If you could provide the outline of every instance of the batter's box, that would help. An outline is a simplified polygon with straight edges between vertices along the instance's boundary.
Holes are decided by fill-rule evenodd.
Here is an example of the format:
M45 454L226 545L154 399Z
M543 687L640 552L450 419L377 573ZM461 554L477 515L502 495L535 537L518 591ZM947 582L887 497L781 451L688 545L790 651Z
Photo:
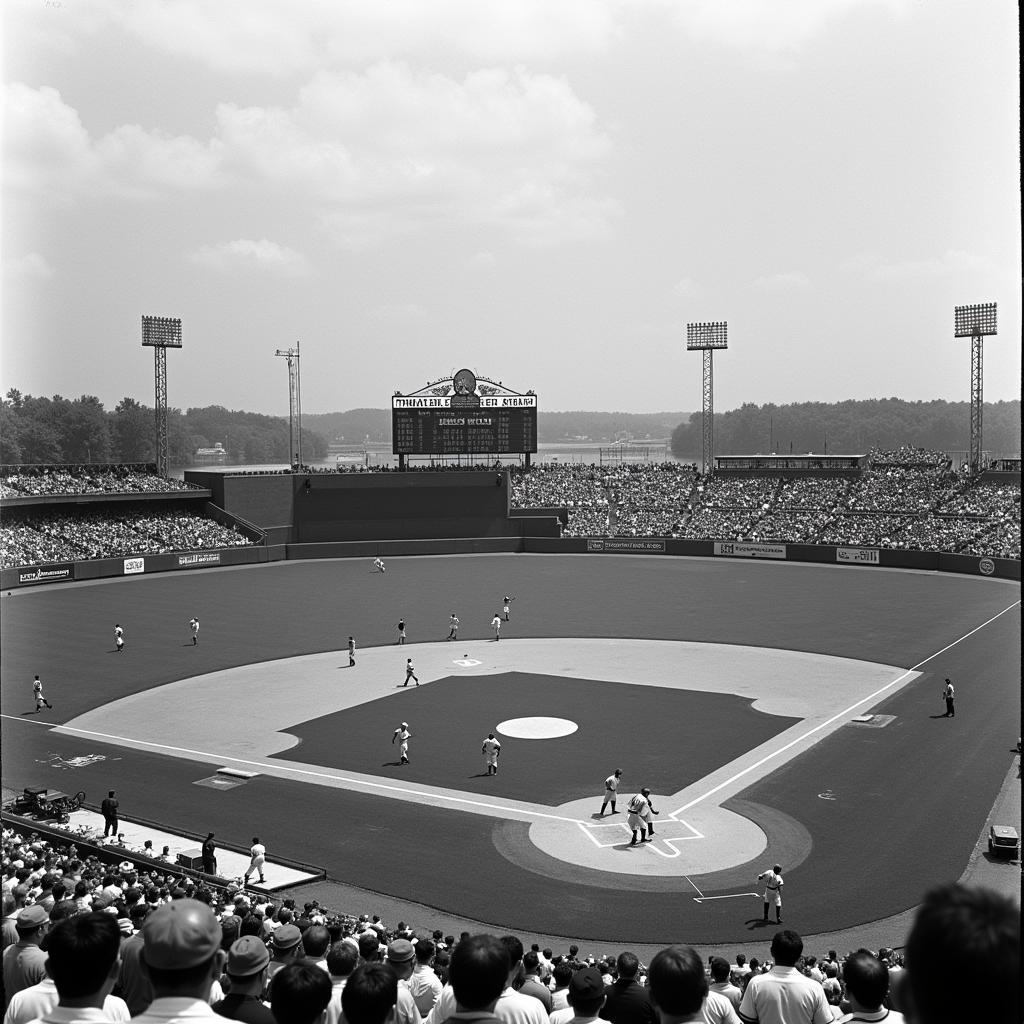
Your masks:
M663 820L655 819L654 824L655 832L650 841L638 844L642 849L651 851L663 857L679 857L680 851L677 844L696 839L703 839L704 835L688 823L677 818L668 818ZM611 849L630 843L632 832L625 820L595 825L579 822L579 826L599 849Z

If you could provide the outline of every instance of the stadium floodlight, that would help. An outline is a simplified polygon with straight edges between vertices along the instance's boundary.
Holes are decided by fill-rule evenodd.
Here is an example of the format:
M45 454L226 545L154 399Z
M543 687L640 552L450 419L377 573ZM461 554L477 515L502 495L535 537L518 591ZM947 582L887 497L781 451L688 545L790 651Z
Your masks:
M703 350L702 425L702 472L712 474L714 470L713 419L713 352L717 349L726 349L728 345L728 333L727 322L687 323L687 351Z
M997 304L993 302L954 307L954 337L971 337L970 438L969 466L972 474L981 472L983 459L983 351L984 337L997 335Z
M710 323L687 323L687 350L727 349L727 322L712 322Z
M997 334L997 303L985 303L959 306L954 307L954 337L960 337L989 336Z
M297 472L302 468L301 409L300 351L298 341L295 348L277 349L274 356L286 358L289 380L289 450L292 469Z
M167 476L168 469L166 348L182 348L182 323L180 318L142 315L142 346L154 348L155 404L155 430L156 467L158 475Z

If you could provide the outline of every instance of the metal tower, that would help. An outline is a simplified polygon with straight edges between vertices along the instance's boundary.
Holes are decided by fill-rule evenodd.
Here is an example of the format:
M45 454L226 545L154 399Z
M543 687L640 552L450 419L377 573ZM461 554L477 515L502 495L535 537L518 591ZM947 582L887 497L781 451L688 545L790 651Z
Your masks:
M969 464L972 475L981 471L983 458L983 337L997 334L997 303L988 303L954 307L954 337L970 337L972 341L971 350L970 446Z
M155 385L155 444L157 473L165 477L168 472L167 400L166 348L182 348L182 323L180 318L144 316L142 318L142 346L154 348Z
M701 350L703 354L702 425L702 472L711 474L714 470L713 419L713 350L727 348L727 322L714 322L712 323L687 323L687 351Z
M291 466L294 471L299 471L302 465L300 359L299 343L293 348L275 350L275 356L286 358L289 381L289 402L290 454Z

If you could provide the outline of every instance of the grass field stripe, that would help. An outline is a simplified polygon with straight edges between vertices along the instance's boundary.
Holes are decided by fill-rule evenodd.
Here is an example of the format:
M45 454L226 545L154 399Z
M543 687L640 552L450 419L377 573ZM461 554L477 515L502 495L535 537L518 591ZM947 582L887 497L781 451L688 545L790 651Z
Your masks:
M1020 601L1016 601L956 640L930 655L902 673L884 686L798 736L774 751L768 754L674 811L670 812L670 816L675 817L690 809L723 789L728 787L816 733L845 717L861 706L875 701L878 697L926 664L987 626L1018 605Z
M429 797L434 800L456 804L465 804L483 809L518 815L536 820L545 819L569 823L584 824L577 819L508 805L495 805L480 801L451 796L427 789L415 790L373 781L359 780L339 775L245 759L186 748L126 738L70 726L50 726L53 730L72 733L113 741L123 745L144 746L148 748L198 756L207 759L248 765L261 768L271 774L285 773L310 776L350 784L351 788L362 787L404 794L411 797ZM20 716L2 715L17 722L22 720ZM41 726L46 723L32 722Z

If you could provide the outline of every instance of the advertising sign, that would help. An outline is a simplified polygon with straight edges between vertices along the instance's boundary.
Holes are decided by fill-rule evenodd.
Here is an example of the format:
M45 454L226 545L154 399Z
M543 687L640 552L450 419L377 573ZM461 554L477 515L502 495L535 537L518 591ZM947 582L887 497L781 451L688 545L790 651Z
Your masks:
M645 538L637 539L588 539L587 546L588 552L611 553L665 553L665 539Z
M714 542L714 555L734 557L780 559L784 560L786 556L786 544L779 544L748 542Z
M123 572L125 575L145 573L145 559L142 557L135 558L127 558L123 560Z
M985 557L980 559L978 568L981 574L988 576L993 574L995 570L995 565L992 559Z
M879 564L879 549L842 547L836 549L836 560L841 563L858 564Z
M67 563L35 567L19 571L19 585L26 585L72 581L74 577L74 563Z
M185 554L179 554L177 559L179 568L186 568L220 564L220 551L209 551L207 552L196 552Z

